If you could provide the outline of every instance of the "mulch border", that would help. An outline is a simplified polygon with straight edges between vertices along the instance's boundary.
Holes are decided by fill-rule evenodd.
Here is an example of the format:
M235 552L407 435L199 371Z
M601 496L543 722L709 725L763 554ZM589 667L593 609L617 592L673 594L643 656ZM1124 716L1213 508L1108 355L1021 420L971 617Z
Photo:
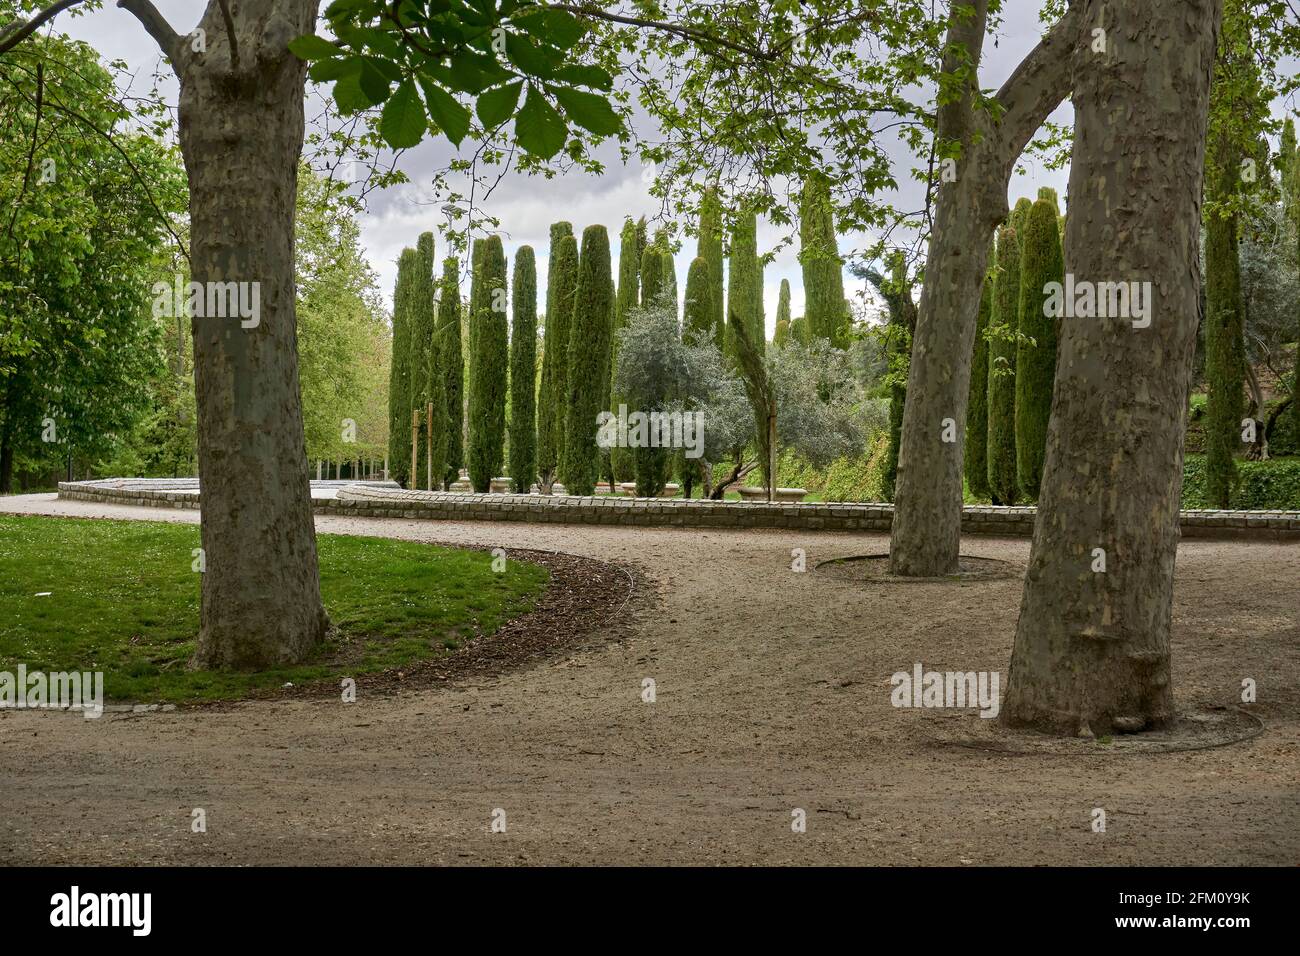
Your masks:
M341 672L330 678L292 686L259 690L237 698L177 704L177 710L227 710L244 703L263 701L340 699L340 680L352 675L357 682L358 697L391 697L404 692L455 686L471 679L492 679L583 648L621 641L631 632L630 610L656 598L646 573L630 562L615 563L564 552L511 548L508 558L544 565L552 576L532 610L509 620L490 635L476 635L445 655L382 671L351 675ZM433 546L487 552L489 547L455 542L420 541ZM604 629L598 640L591 640L594 633Z

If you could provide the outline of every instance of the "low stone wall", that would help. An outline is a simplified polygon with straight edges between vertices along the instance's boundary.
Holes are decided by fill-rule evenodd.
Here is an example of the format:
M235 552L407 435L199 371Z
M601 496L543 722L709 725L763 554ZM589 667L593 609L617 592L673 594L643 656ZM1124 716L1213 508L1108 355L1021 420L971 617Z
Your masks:
M783 528L816 531L890 531L894 507L887 503L780 503L596 496L592 497L427 492L372 485L346 485L333 498L312 500L314 513L364 517L470 521L504 521L602 525L739 528ZM1183 511L1180 518L1184 537L1236 537L1300 540L1300 511ZM196 488L151 487L146 480L106 480L100 481L59 483L59 498L127 505L198 509L200 499ZM1008 536L1031 536L1036 512L1034 507L964 506L963 533Z

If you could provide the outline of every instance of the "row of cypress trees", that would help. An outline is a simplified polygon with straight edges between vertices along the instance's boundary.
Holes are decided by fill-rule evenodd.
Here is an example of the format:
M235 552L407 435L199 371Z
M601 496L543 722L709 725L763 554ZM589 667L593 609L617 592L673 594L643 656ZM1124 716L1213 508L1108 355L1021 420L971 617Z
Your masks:
M441 283L434 282L435 248L433 233L420 234L415 249L405 248L400 255L394 297L392 351L390 365L389 416L389 473L397 481L412 487L427 485L427 465L431 460L435 486L454 476L463 456L461 402L463 363L460 333L460 308L455 258L446 259ZM414 409L421 410L416 474L411 474L411 416ZM426 424L428 403L434 404L432 443Z
M393 352L390 379L390 475L409 487L423 487L425 455L432 450L437 484L449 484L464 464L475 491L484 491L503 469L508 426L509 471L516 488L525 491L536 477L545 490L559 478L572 493L591 494L601 474L618 481L646 478L648 487L663 481L640 471L664 472L665 462L638 461L628 448L605 451L595 445L596 414L621 404L611 387L617 363L616 332L632 319L636 309L661 300L677 309L677 277L669 234L663 228L648 242L645 221L627 219L620 234L618 284L612 276L609 235L603 226L586 227L580 248L569 222L551 225L540 383L537 374L536 254L529 246L519 248L507 296L507 262L499 236L474 240L468 306L468 381L461 343L461 302L456 259L446 259L441 279L435 283L433 234L421 234L416 249L402 251L394 295ZM727 311L735 314L757 342L764 336L763 267L757 248L757 215L743 207L735 219L724 264L723 205L716 186L703 195L696 256L687 271L681 335L724 348ZM790 283L783 280L778 307L777 341L822 335L842 345L847 340L848 318L827 181L810 179L801 196L802 261L809 304L806 318L790 318ZM435 417L432 445L422 426L417 451L417 474L410 474L410 416L431 401L448 414ZM695 478L694 463L678 462L687 487ZM507 332L507 297L511 307L511 330ZM467 429L461 422L461 407L467 408Z
M992 267L983 284L972 364L963 470L970 490L977 497L988 497L998 504L1013 504L1020 498L1037 499L1041 483L1055 370L1058 317L1047 315L1045 286L1064 280L1061 223L1055 191L1044 188L1036 201L1019 199L1007 223L1000 228L989 257Z

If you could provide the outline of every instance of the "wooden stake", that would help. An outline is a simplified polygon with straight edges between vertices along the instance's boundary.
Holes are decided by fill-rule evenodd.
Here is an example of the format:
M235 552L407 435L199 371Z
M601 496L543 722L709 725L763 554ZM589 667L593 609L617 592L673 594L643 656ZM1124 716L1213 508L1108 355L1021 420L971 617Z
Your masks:
M412 409L411 441L412 445L411 457L410 486L413 489L418 486L418 450L419 428L419 409Z

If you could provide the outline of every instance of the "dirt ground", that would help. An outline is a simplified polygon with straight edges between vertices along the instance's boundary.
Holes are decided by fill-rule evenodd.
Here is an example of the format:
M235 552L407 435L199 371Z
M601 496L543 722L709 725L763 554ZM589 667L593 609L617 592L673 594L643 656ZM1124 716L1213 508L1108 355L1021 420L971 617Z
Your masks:
M83 718L58 712L8 712L0 716L0 863L225 864L1278 864L1300 864L1300 544L1188 541L1180 550L1173 647L1175 693L1185 708L1237 704L1243 677L1257 681L1261 737L1216 749L1150 755L1096 747L1086 756L999 753L939 745L955 721L979 730L977 713L896 709L890 704L890 674L913 669L1000 671L1004 682L1022 586L1018 577L951 583L853 583L813 569L822 559L886 551L886 537L866 534L539 526L321 517L318 530L510 548L553 549L636 566L644 583L622 610L623 626L596 629L571 650L522 669L433 689L370 697L362 678L355 705L329 700L254 701L224 709ZM193 521L197 514L57 501L47 495L0 499L0 510ZM967 538L966 553L1026 565L1028 540ZM807 550L808 572L791 571L793 548ZM206 812L207 833L190 832L195 807ZM1092 832L1093 808L1106 810L1106 832ZM654 679L655 702L642 701L644 678ZM806 833L791 829L795 810L805 811ZM491 829L496 810L505 811L506 832Z

